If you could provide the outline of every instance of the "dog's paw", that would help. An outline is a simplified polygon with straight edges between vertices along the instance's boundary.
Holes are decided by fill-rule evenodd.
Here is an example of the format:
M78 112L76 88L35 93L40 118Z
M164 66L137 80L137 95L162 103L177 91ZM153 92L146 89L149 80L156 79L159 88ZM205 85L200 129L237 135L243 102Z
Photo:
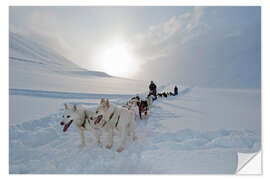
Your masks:
M106 145L107 150L108 149L111 149L112 148L112 144L110 144Z
M121 152L125 149L123 147L119 147L117 150L117 152Z

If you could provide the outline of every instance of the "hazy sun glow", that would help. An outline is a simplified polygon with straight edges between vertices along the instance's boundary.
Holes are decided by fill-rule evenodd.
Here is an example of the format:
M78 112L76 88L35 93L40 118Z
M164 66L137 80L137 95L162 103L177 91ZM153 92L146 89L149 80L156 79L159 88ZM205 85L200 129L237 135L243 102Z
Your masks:
M112 45L108 46L101 51L99 57L100 67L107 73L114 76L130 77L137 69L137 65L134 57L126 44L122 42L117 42L119 43L115 43Z

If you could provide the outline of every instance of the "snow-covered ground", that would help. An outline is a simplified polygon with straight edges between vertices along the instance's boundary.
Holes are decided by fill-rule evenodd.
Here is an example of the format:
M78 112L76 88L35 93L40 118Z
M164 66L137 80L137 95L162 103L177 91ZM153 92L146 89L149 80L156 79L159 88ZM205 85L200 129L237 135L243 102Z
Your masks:
M208 90L196 88L192 89L184 89L180 96L163 99L159 99L155 102L150 114L146 119L141 120L137 117L137 126L136 131L138 138L134 143L129 138L126 149L123 153L116 153L117 142L111 151L97 146L93 134L87 132L87 148L80 149L80 137L76 127L72 126L67 133L62 133L62 128L59 124L63 113L63 103L74 103L93 110L99 102L99 96L88 98L71 99L52 97L34 97L41 92L31 92L33 96L18 95L14 92L11 96L10 155L10 173L17 173L234 173L237 167L237 152L257 152L260 147L260 125L257 120L260 116L260 107L253 100L261 94L257 92L239 92L220 90ZM113 104L120 105L131 97L124 95L117 97L110 97ZM247 101L241 101L235 98L243 98ZM243 114L245 107L250 109ZM106 135L102 138L106 142ZM222 98L216 97L226 97L226 101ZM233 106L227 102L233 102ZM238 111L235 107L241 107Z
M158 99L154 104L148 117L143 120L136 118L136 126L137 140L133 142L129 137L127 141L126 149L122 153L115 152L119 141L119 134L116 134L115 146L110 150L98 147L91 132L86 133L87 139L87 147L79 148L81 141L80 136L75 126L71 126L65 134L59 124L62 119L64 103L73 104L93 110L98 104L101 97L109 98L112 103L118 105L123 104L137 93L144 97L147 90L146 82L112 77L103 72L87 71L77 67L63 58L53 54L45 48L27 41L17 35L10 34L10 91L9 161L10 173L156 173L235 173L237 166L237 152L257 152L261 147L261 96L260 89L209 89L205 88L181 86L179 96ZM172 84L160 86L159 91L172 91ZM104 145L107 141L106 134L102 137Z

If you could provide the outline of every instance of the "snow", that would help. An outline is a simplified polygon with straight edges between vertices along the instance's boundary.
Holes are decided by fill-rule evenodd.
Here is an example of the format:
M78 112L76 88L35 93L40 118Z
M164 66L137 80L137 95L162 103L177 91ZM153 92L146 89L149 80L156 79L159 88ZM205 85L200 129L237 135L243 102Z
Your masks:
M67 133L62 133L62 127L58 124L61 120L63 112L63 103L75 103L79 105L93 110L99 102L99 95L88 100L88 97L77 99L60 98L50 97L35 97L33 92L33 97L28 96L11 95L15 100L19 99L15 104L11 100L11 111L22 108L26 102L29 107L23 109L21 113L11 116L11 122L16 121L10 125L10 172L13 173L234 173L237 167L237 152L257 152L260 148L260 134L252 125L247 123L242 128L234 127L232 123L230 128L225 128L222 124L218 123L212 124L212 121L208 121L198 118L194 120L197 116L195 111L190 111L192 107L182 109L176 107L172 108L173 104L180 104L187 99L192 100L197 98L191 89L188 93L175 97L170 97L166 99L157 99L149 116L142 120L137 117L137 126L136 131L138 138L134 143L129 137L125 151L121 153L116 153L116 148L119 143L119 136L117 133L115 144L112 150L108 150L97 146L93 134L87 132L87 147L80 149L80 137L76 127L72 126ZM124 94L123 96L112 96L110 99L113 104L119 105L130 98ZM102 138L106 143L107 138L105 134ZM26 118L20 122L20 116ZM244 116L240 111L238 117ZM206 113L204 116L208 113L201 109L202 113ZM188 116L191 114L195 114L195 116ZM231 111L227 107L226 111ZM41 110L46 110L45 114ZM238 93L232 97L238 96Z
M237 169L237 152L252 153L259 151L261 147L261 94L260 89L222 89L191 87L181 85L179 95L166 98L159 98L154 103L149 115L142 120L136 117L136 133L138 138L133 142L129 136L124 152L119 153L115 151L119 143L119 133L116 133L113 149L109 150L105 148L107 137L105 133L102 138L103 144L102 148L96 145L95 138L91 132L86 132L87 146L83 148L79 147L81 140L77 128L72 124L67 132L63 133L60 123L64 109L64 103L73 104L92 110L97 106L101 97L109 98L112 104L121 105L138 93L144 98L147 90L146 82L120 78L110 76L105 73L85 70L74 65L63 57L57 55L44 47L24 39L18 35L12 34L10 50L10 87L9 92L10 98L9 143L9 171L16 174L23 173L59 173L63 174L68 173L74 174L81 173L103 174L118 173L152 173L159 174L200 173L207 174L212 173L233 174ZM158 91L172 91L173 84L159 85Z
M165 123L167 128L173 131L176 123L180 126L184 128L188 128L204 130L213 129L251 129L255 131L260 134L261 123L260 122L261 115L260 98L261 94L259 90L244 90L218 89L192 88L191 92L187 93L181 100L173 99L169 101L166 99L162 99L161 106L168 111L175 112L174 115L179 117L170 123Z

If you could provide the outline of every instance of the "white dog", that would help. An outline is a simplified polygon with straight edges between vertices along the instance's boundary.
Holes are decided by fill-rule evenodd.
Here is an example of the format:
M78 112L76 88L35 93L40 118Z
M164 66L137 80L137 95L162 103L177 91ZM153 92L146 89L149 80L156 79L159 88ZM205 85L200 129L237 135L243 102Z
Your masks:
M78 109L76 105L72 105L74 106L71 108L68 107L67 104L64 104L64 112L63 119L60 124L63 126L64 126L63 131L66 132L72 123L73 122L74 122L78 129L80 133L82 141L82 143L80 146L82 147L86 145L84 133L85 130L89 130L93 132L96 137L97 141L97 144L101 146L101 142L100 139L102 131L99 129L95 129L94 126L94 117L95 113L92 111L85 109Z
M129 110L126 108L122 107L118 107L111 105L110 104L108 98L106 101L102 98L99 106L96 110L96 117L94 123L95 127L101 129L105 128L104 129L108 132L109 132L109 143L106 147L106 148L111 149L113 145L113 133L114 129L119 130L121 135L121 143L118 149L117 148L117 152L120 152L124 150L127 135L132 133L132 137L134 141L136 139L135 132L135 113L133 110Z

